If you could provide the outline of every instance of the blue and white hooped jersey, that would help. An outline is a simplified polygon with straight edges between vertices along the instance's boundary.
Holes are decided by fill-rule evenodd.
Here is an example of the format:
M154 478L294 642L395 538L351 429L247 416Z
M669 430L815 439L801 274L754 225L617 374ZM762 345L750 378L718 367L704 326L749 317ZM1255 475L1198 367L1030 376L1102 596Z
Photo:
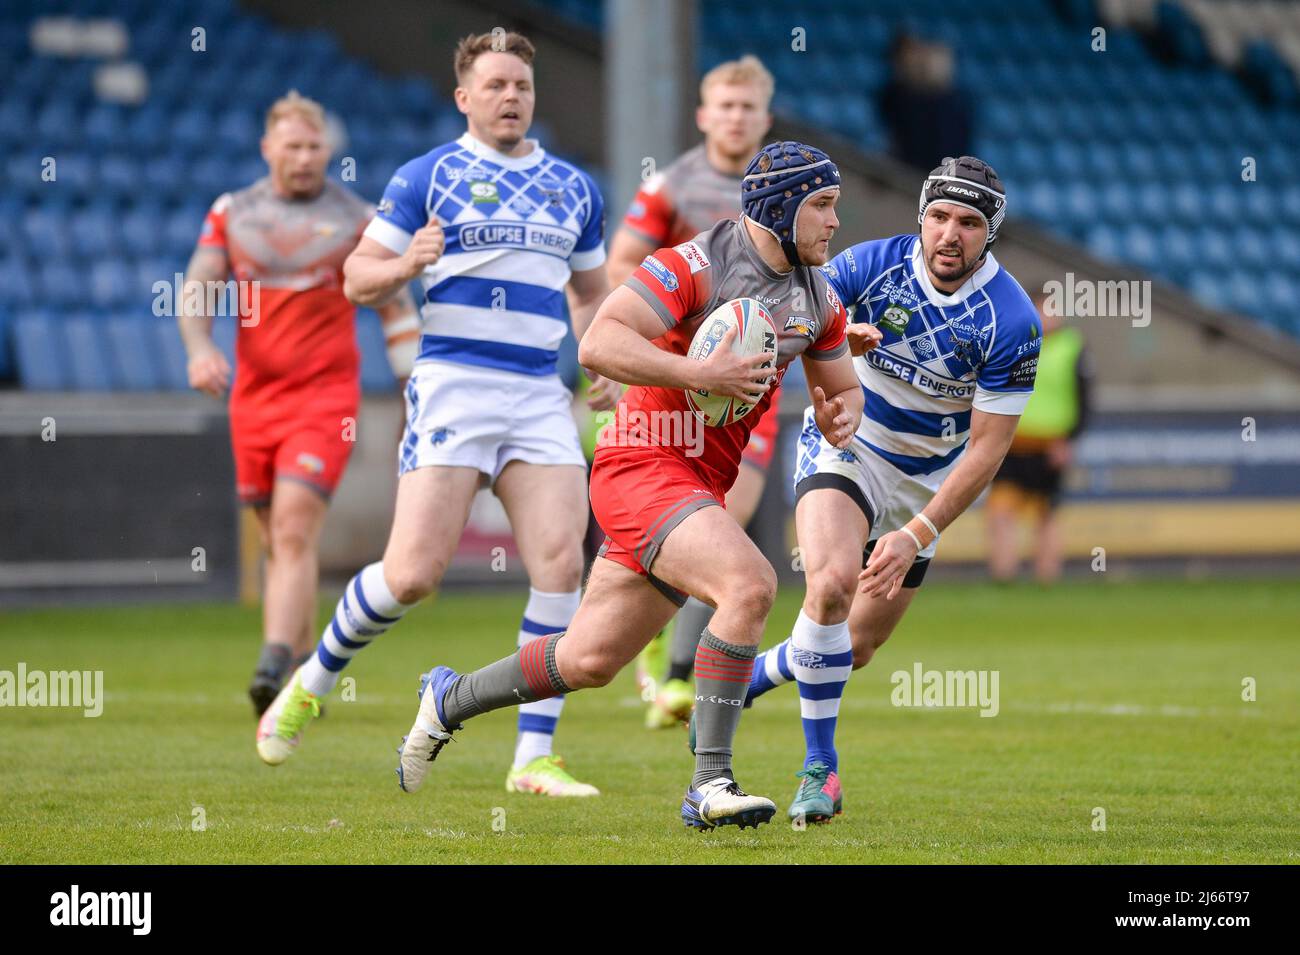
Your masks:
M856 440L907 475L927 475L947 467L960 456L968 441L972 408L993 414L1021 415L1033 389L1042 337L1041 320L1033 304L1016 280L988 252L985 263L951 296L934 288L923 262L919 235L906 235L860 243L839 254L822 269L856 322L875 324L884 335L880 346L853 361L864 392L864 413Z
M399 255L407 249L414 233L436 215L447 240L442 258L423 272L422 333L418 360L439 360L539 376L555 374L558 348L567 330L565 292L572 270L585 271L604 265L603 200L593 180L576 166L549 156L535 141L529 154L514 159L494 150L467 134L401 166L391 179L365 234Z

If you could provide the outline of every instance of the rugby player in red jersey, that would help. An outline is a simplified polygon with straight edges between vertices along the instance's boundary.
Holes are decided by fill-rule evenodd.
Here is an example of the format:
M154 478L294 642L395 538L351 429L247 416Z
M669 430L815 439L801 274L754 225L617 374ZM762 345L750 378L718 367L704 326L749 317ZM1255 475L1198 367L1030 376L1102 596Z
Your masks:
M259 716L270 704L292 666L313 649L318 573L318 542L330 498L341 477L354 443L360 395L359 360L355 335L355 307L343 296L341 267L374 214L371 206L325 176L330 157L323 107L293 91L270 107L261 146L270 174L244 189L220 196L211 208L188 268L179 324L188 357L188 379L193 388L220 399L231 386L230 364L212 340L208 294L187 294L234 277L248 310L239 316L234 380L228 407L239 500L254 509L266 557L263 615L264 642L249 694ZM412 298L406 291L380 311L392 366L401 386L413 363L420 326Z
M722 505L735 479L750 432L770 409L772 388L795 357L803 358L818 427L829 442L846 447L861 416L862 394L847 351L845 309L821 272L838 220L839 172L824 152L786 141L768 145L753 158L742 181L743 215L646 258L630 279L606 299L580 344L580 363L604 376L632 385L595 455L591 484L592 507L607 537L569 630L532 641L518 653L463 676L441 665L422 678L420 712L402 748L398 779L406 792L419 788L438 753L465 720L491 710L609 683L692 594L718 608L701 638L696 657L696 769L681 806L682 821L695 828L759 825L776 812L772 800L744 793L731 772L732 744L756 652L776 591L776 573ZM778 329L776 352L744 357L718 346L703 363L684 356L702 321L720 305L743 296L764 302ZM683 436L696 421L685 396L686 388L757 401L754 409L733 424L703 429L702 444L652 433L656 421Z
M772 123L769 106L774 90L773 78L756 56L746 55L738 60L721 63L702 77L696 123L705 139L647 180L639 189L611 245L608 270L612 287L626 281L645 257L657 249L682 243L709 229L720 219L735 219L741 212L741 181L748 161L756 153ZM692 596L676 617L670 648L661 634L637 658L638 689L652 698L646 716L647 729L674 727L690 716L694 696L690 683L697 643L714 610ZM740 471L726 498L726 509L741 527L747 527L759 504L778 439L779 390L773 389L771 400L775 410L757 423L743 452Z

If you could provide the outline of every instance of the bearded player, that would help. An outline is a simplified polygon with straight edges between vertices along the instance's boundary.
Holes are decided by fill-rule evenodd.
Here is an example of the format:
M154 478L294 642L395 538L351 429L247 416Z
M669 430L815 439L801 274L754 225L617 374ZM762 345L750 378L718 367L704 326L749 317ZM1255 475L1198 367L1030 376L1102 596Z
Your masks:
M812 408L806 413L795 480L797 533L806 568L807 595L789 638L758 657L747 702L782 683L797 682L806 744L805 764L789 816L812 822L828 821L842 805L834 738L839 703L851 670L865 666L898 624L922 583L942 531L977 499L999 468L1033 388L1042 334L1041 321L1028 295L990 253L1005 213L1006 195L995 170L975 157L947 158L923 181L918 219L920 233L860 243L841 253L823 270L836 292L855 312L847 333L866 408L852 443L844 448L822 438Z
M593 567L580 608L567 630L526 646L518 653L464 676L438 665L422 679L420 710L400 752L399 781L407 792L420 787L435 756L466 720L491 710L609 683L692 594L718 608L696 651L696 764L680 810L685 824L698 828L759 825L776 813L772 801L743 792L732 771L732 744L758 644L776 592L775 572L723 505L752 429L771 408L771 391L792 359L802 357L813 399L813 421L832 445L847 446L860 418L861 396L845 342L846 313L817 266L825 262L838 219L839 172L826 155L811 147L785 142L770 144L754 157L743 180L743 215L647 258L627 282L611 294L580 344L580 362L599 373L633 386L595 453L591 482L592 510L608 536ZM731 352L732 328L703 363L684 356L701 324L718 306L743 296L769 304L777 332L775 353L745 356ZM695 420L685 392L688 388L757 402L749 414L726 426L704 428L702 446L680 437Z
M254 510L266 559L263 616L264 644L248 694L259 717L278 694L286 674L312 650L318 577L317 546L331 496L351 453L360 396L359 361L354 330L355 308L343 294L342 265L372 216L374 208L325 176L330 156L323 108L293 91L269 108L261 150L270 174L246 189L220 196L211 208L187 271L187 282L221 282L233 273L242 286L258 293L244 296L253 309L241 318L236 345L236 368L229 412L239 500ZM187 352L190 386L219 399L231 385L231 368L212 338L206 295L184 296L179 326ZM419 327L409 291L404 290L380 308L390 363L400 382L410 374Z
M594 181L578 167L548 155L536 140L525 138L534 113L533 45L518 33L488 33L463 38L455 52L456 101L469 126L465 135L401 166L391 180L374 219L345 266L347 295L360 304L381 304L417 276L424 288L423 331L414 371L406 392L408 420L400 452L398 492L390 538L382 561L363 568L349 583L315 651L267 712L258 731L258 752L272 766L284 761L351 659L438 587L458 545L477 489L489 485L505 508L531 587L516 642L523 645L566 627L578 607L587 511L586 465L571 409L571 396L556 373L558 348L566 332L565 299L579 340L608 292L603 241L603 202ZM598 796L597 788L574 778L552 747L563 700L555 696L521 710L513 765L506 775L507 791L562 797ZM597 377L592 386L613 406L620 388Z
M773 78L756 57L749 55L714 67L702 77L696 123L705 140L645 182L636 195L611 245L608 271L612 286L622 284L645 258L659 248L684 242L723 219L735 219L740 213L741 177L772 123L769 107L774 88ZM656 637L638 659L638 688L654 696L646 713L646 728L669 728L688 718L694 701L690 681L698 641L714 610L692 596L676 618L666 666L662 635ZM767 472L778 441L779 392L772 391L773 412L762 418L745 447L737 480L727 494L726 509L742 528L748 525L762 496Z

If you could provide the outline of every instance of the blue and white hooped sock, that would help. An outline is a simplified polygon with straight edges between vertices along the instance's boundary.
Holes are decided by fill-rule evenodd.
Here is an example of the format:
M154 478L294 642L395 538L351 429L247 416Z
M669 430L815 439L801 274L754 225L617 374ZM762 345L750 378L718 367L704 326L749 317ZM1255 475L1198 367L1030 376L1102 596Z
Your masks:
M828 765L832 771L837 771L839 760L833 743L841 698L852 670L853 652L847 621L825 625L817 624L801 610L790 639L789 662L799 688L801 715L806 744L805 768L818 762Z
M556 726L564 704L564 695L519 705L518 736L513 768L518 769L540 756L550 755ZM581 590L565 593L547 593L531 588L518 635L519 647L544 636L567 630L581 600Z
M745 703L748 703L777 686L793 681L795 677L789 665L788 655L790 639L788 638L756 657L753 672Z
M413 605L400 604L393 595L384 578L382 561L365 567L349 581L337 605L330 624L326 626L314 653L302 666L302 684L308 691L322 696L332 691L339 679L342 670L356 653L393 626Z

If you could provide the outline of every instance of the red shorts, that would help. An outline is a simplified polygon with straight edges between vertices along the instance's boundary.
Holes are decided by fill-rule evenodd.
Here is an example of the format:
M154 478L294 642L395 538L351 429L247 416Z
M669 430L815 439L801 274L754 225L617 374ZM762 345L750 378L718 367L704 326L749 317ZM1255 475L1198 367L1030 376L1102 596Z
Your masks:
M769 467L777 447L779 424L778 408L779 404L779 390L773 394L772 404L751 433L747 444L742 453L742 462L765 474Z
M274 482L281 479L295 481L311 487L328 500L340 481L355 442L357 410L355 406L332 413L310 408L310 414L300 413L295 417L269 418L263 413L251 413L231 402L230 421L238 497L243 504L259 506L270 504Z
M653 586L679 606L685 603L687 595L653 575L649 569L668 534L692 513L704 507L724 505L726 491L698 472L682 459L655 448L610 448L597 450L591 475L590 498L594 515L607 536L598 554L646 577Z

